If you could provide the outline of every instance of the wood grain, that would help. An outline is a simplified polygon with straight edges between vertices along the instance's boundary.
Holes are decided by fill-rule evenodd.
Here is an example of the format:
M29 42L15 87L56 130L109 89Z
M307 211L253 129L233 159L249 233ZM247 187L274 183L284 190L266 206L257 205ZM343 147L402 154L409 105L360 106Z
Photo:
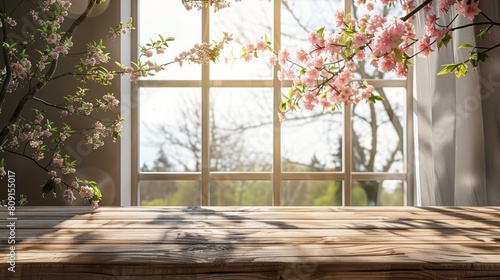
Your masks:
M500 279L500 207L268 207L104 207L94 210L88 207L21 207L16 209L15 245L16 249L16 273L8 271L10 246L5 240L0 247L3 253L0 257L0 279L105 279L116 279L122 276L128 279L383 279ZM10 233L7 224L7 209L0 209L0 234L6 240Z

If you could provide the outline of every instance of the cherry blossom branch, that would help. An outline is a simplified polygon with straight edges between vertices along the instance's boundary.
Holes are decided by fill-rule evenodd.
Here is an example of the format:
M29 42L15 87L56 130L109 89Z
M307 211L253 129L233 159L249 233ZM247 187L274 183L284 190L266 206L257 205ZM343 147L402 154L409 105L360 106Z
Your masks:
M2 85L0 92L0 114L1 114L6 97L7 90L10 83L12 79L12 74L11 63L9 53L9 51L7 47L8 43L7 41L8 33L8 27L9 29L7 22L2 20L2 30L3 36L2 43L3 59L5 64L6 72L5 78ZM3 9L0 6L0 14L4 13ZM3 140L2 136L0 137L0 144Z
M48 102L42 99L35 96L34 95L32 99L45 105L51 107L62 110L67 110L67 108L56 105Z
M434 0L426 0L420 5L403 17L401 19L402 21L406 21L421 10L426 6Z
M10 125L11 124L16 122L28 101L34 97L36 93L40 91L46 84L47 82L52 76L54 74L57 67L58 59L53 59L51 63L50 67L46 73L44 78L34 86L31 90L27 92L19 102L9 121ZM71 37L75 29L86 19L93 9L96 4L97 0L90 0L85 11L74 21L62 37L61 41L65 41L66 39ZM9 131L8 126L5 126L0 133L0 143L2 143L7 136ZM4 85L2 86L2 94L6 93L8 84L4 82ZM6 40L6 34L4 31L4 40ZM5 31L6 24L2 24ZM3 91L4 91L3 87L5 87L5 93ZM7 67L8 69L12 67Z
M28 159L33 162L39 167L48 173L50 170L42 165L37 161L33 158L23 153L21 153L8 149L4 149L4 151L9 153L14 154L18 156L24 157L24 158ZM61 183L65 185L65 186L73 189L73 187L72 186L61 179Z

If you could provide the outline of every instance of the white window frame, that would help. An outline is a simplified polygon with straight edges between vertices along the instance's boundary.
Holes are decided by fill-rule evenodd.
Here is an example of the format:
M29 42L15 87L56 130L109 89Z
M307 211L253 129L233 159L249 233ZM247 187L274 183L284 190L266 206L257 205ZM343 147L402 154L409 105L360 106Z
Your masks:
M346 105L343 110L344 124L343 151L343 172L281 172L281 136L280 123L277 116L281 95L282 87L290 87L292 82L281 82L276 78L278 69L273 68L273 80L210 80L209 73L210 65L203 65L201 82L202 98L201 107L202 113L202 165L201 172L172 172L164 173L140 172L139 165L139 100L138 95L140 87L200 87L200 80L141 80L137 83L131 83L126 79L122 79L122 116L130 115L129 124L124 126L123 135L130 135L130 138L122 138L122 179L121 197L122 205L140 205L139 188L140 181L159 180L185 180L201 182L201 206L209 206L209 188L211 180L272 180L273 192L273 206L280 206L280 193L282 180L343 180L343 193L342 206L351 206L351 196L352 180L404 180L404 205L409 206L414 204L413 123L413 72L410 67L407 80L366 80L375 87L402 87L406 89L406 106L405 133L406 139L403 146L406 172L396 173L366 172L356 172L352 171L351 157L352 105ZM273 108L273 167L272 172L209 172L209 145L207 136L209 132L209 91L211 87L223 88L228 87L263 87L272 88L274 93ZM273 0L274 17L272 41L275 49L280 49L281 43L281 0ZM132 61L137 61L138 45L138 35L133 35L130 41L122 41L122 58L130 57ZM127 21L130 14L136 20L138 16L138 5L137 0L122 1L122 20ZM202 13L202 42L210 42L209 33L210 12L206 9ZM347 13L351 11L352 0L344 0L344 8ZM130 185L126 183L130 179Z

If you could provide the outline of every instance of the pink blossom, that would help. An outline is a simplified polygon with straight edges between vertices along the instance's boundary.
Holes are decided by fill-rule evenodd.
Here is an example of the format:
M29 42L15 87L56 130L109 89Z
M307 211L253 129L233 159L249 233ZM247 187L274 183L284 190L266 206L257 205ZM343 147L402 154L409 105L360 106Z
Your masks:
M264 51L267 49L267 43L263 41L259 41L256 46L257 50Z
M314 80L318 79L320 74L318 70L314 68L311 67L306 70L306 74L305 74L307 78L307 79Z
M418 52L420 56L426 57L427 56L433 51L430 44L430 38L428 35L424 35L417 43L416 45L417 51Z
M337 27L341 27L343 25L344 21L345 14L343 10L337 10L334 14L335 22L335 26Z
M392 51L392 50L398 46L398 40L402 39L402 38L406 31L406 27L400 19L396 19L391 21L384 24L374 35L375 36L373 46L373 53L378 56L381 56Z
M64 200L70 203L71 203L76 200L76 197L74 195L72 190L70 189L66 189L63 196Z
M281 121L285 120L285 114L281 112L279 112L278 115L279 120Z
M245 62L248 62L252 60L253 56L251 53L247 53L244 57Z
M361 61L365 59L366 58L366 54L364 50L360 50L360 51L356 53L355 58L359 61Z
M78 182L74 181L71 183L71 187L74 189L77 189L79 186Z
M115 132L120 132L122 128L122 124L120 123L116 123L114 128Z
M94 196L94 191L91 187L87 186L82 186L80 189L79 193L81 197L85 199L86 198L90 198Z
M278 61L281 66L284 66L286 64L286 60L290 58L290 53L285 49L284 49L280 51L278 57Z
M301 48L298 52L297 50L296 57L297 61L301 63L306 63L308 59L308 53L302 49Z
M254 44L250 43L245 46L245 50L248 52L253 52L255 48Z
M457 0L439 0L438 7L438 11L442 14L446 14L448 13L451 6Z
M270 53L272 54L268 55L267 60L270 65L275 65L277 61L277 58L275 54L274 53Z
M455 3L454 5L456 10L458 14L462 15L467 18L471 20L473 20L475 16L481 12L479 8L478 9L479 1L480 0L474 1L475 0L470 1L470 4L466 4L469 2L464 0L465 1Z
M1 167L0 168L0 178L2 178L7 174L3 166Z
M386 56L379 58L378 63L378 69L382 72L389 72L393 70L396 66L395 61L390 58Z

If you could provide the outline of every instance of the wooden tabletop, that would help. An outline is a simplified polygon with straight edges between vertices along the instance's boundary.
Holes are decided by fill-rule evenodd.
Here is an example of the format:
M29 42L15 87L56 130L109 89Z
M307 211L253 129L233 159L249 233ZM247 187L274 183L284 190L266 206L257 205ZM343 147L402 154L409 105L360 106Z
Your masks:
M500 279L500 207L430 207L426 208L406 207L155 207L102 207L96 210L89 207L33 207L17 207L12 217L4 206L0 211L1 229L0 279L113 279L127 275L126 279L363 279L463 279L477 277L484 279ZM11 252L15 252L15 272L9 271ZM16 244L14 249L7 243L13 238Z

